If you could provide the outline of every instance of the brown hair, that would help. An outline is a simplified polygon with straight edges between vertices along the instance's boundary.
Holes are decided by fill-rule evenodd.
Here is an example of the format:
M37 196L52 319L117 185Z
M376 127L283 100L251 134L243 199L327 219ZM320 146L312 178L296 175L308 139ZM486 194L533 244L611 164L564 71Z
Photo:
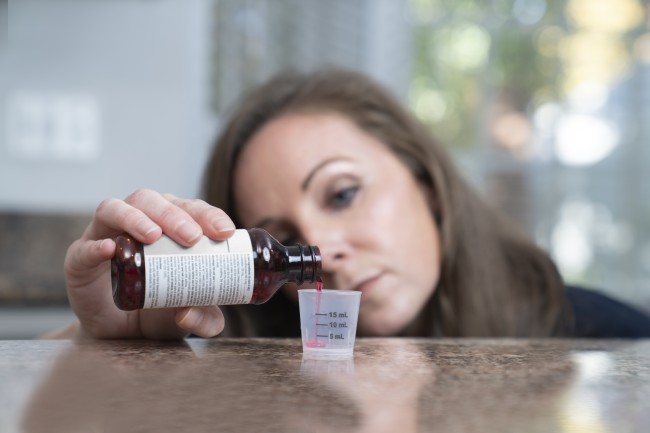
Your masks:
M362 74L341 70L325 70L309 74L283 73L254 90L242 99L220 136L206 170L204 181L205 200L222 209L239 225L233 194L233 171L239 154L252 136L271 120L290 112L333 111L344 115L388 146L430 190L435 223L439 226L443 250L440 282L433 295L416 320L404 331L405 335L430 336L546 336L555 333L564 303L563 282L553 262L499 213L478 196L460 175L443 148L417 119L409 112L386 90ZM296 313L288 314L289 302L276 295L269 305L226 309L228 328L249 328L249 335L295 335L298 329ZM283 329L283 322L291 323L291 330ZM256 324L258 318L265 323L263 329ZM234 334L246 333L241 329Z

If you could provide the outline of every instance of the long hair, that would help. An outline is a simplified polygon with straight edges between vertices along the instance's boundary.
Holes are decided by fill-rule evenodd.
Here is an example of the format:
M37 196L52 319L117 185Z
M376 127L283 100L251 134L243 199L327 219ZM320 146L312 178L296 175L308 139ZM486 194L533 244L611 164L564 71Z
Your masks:
M442 145L436 141L429 131L384 88L360 73L342 70L323 70L308 74L288 72L279 75L247 94L235 109L217 141L205 172L204 183L204 197L209 203L222 209L240 226L233 191L233 171L240 153L255 133L270 121L285 114L302 112L335 112L346 116L360 128L380 140L409 168L417 180L426 185L432 207L432 223L437 224L442 240L441 276L433 295L414 322L404 331L404 335L425 336L544 336L553 335L564 307L564 291L562 279L551 259L478 195L460 175ZM226 309L227 325L235 334L264 335L297 335L296 313L288 313L289 301L278 299L268 305ZM281 326L286 322L290 329Z

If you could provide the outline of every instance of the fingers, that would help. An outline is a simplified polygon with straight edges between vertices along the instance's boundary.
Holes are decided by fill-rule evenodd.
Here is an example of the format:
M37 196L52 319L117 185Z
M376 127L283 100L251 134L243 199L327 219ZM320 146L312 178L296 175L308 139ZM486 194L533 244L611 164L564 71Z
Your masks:
M179 327L176 322L177 313L177 309L172 308L166 309L147 309L139 310L139 326L142 337L150 339L163 340L177 340L186 337L189 332Z
M128 196L125 200L111 199L104 200L97 208L94 219L86 232L85 237L91 239L96 239L112 237L120 233L127 232L140 241L146 243L151 243L158 239L163 232L179 243L186 246L193 245L204 233L214 239L226 239L234 233L235 228L234 224L227 214L202 200L193 200L181 199L170 194L164 195L152 190L141 189Z
M160 237L162 233L161 227L148 216L145 211L118 199L106 199L100 203L95 212L94 218L84 234L84 238L93 239L111 238L118 234L127 232L140 241L146 243L151 243Z
M181 244L188 246L194 244L203 234L201 227L194 219L194 218L183 209L169 201L158 192L146 189L141 189L136 191L125 199L126 203L144 212L153 221L161 227L163 232Z
M209 306L205 307L193 307L181 308L177 311L175 319L178 326L188 332L203 337L213 337L219 334L224 329L224 316L220 309L216 306Z
M172 203L188 212L200 225L207 236L213 239L218 240L225 239L231 236L235 230L235 226L232 220L224 211L209 204L202 200L196 199L181 199L171 194L164 194L164 197Z
M163 232L180 244L187 246L192 245L202 236L202 229L187 212L172 203L156 191L145 189L140 189L127 197L124 201L115 199L104 200L96 210L94 219L89 228L89 237L106 237L125 232L130 234L140 241L146 243L151 243L158 239Z

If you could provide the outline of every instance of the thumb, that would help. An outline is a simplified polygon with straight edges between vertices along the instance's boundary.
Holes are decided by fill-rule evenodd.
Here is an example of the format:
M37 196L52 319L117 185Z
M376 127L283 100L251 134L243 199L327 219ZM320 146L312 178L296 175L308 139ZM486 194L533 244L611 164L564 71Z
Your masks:
M114 255L116 246L114 241L110 239L94 240L80 240L75 241L68 249L64 261L64 269L67 277L72 280L77 285L85 284L97 278L97 273L101 273L106 269L102 266Z
M205 307L190 307L180 308L176 313L175 319L178 326L188 332L203 337L214 337L223 331L225 324L223 313L217 306L207 306Z

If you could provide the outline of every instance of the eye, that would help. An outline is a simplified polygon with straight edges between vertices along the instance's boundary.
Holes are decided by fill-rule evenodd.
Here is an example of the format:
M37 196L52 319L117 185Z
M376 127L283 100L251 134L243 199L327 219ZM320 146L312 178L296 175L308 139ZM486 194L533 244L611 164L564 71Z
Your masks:
M340 189L332 194L328 199L327 203L328 207L336 210L343 209L349 206L358 192L359 188L358 186L353 186Z

